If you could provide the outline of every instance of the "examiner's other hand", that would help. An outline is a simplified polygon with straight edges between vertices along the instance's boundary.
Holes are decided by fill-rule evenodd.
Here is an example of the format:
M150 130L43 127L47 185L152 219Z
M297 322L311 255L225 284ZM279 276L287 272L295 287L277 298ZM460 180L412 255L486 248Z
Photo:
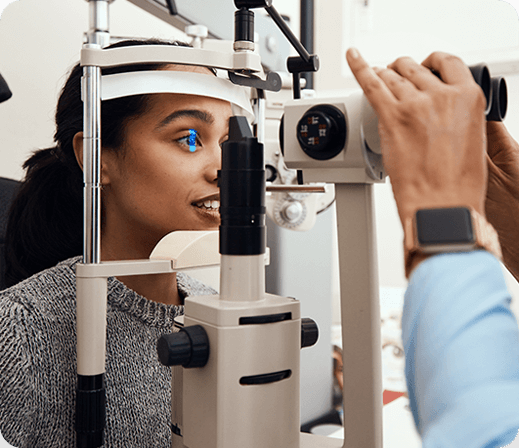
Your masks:
M511 136L502 122L487 122L488 153L487 159L488 167L488 186L485 207L487 219L494 227L498 233L502 249L504 263L518 281L519 279L519 155L519 145Z
M483 92L475 82L468 67L458 58L444 53L433 53L420 65L409 58L400 58L385 69L371 69L354 48L347 51L347 60L354 75L379 118L379 131L384 164L390 178L400 218L404 226L407 219L412 217L417 209L424 208L459 206L472 206L485 217L484 205L487 182L485 111L485 98ZM432 73L431 68L439 73L442 81Z

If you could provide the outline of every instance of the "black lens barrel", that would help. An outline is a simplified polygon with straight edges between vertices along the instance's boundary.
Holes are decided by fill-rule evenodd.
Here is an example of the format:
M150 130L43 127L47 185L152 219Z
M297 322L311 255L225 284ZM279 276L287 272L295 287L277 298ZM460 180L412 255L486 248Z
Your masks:
M265 253L266 243L265 208L265 177L263 145L258 142L252 135L249 125L245 117L231 117L229 124L229 138L222 146L222 168L219 172L220 202L221 223L220 228L220 253L227 255L257 255Z

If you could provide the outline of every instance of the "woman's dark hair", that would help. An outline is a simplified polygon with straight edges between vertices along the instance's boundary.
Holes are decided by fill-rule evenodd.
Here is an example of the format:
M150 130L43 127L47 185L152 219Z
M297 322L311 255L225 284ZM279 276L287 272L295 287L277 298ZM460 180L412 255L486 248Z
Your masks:
M76 134L83 131L83 103L81 99L81 80L83 69L78 63L72 70L63 88L59 98L55 117L56 127L54 138L57 146L36 151L23 165L26 173L18 194L11 207L6 233L6 271L5 278L7 286L11 286L36 273L52 266L65 259L82 254L83 246L83 174L76 160L73 145L73 139ZM125 124L132 118L145 111L148 95L135 95L101 102L101 132L103 148L118 149L123 147ZM161 69L169 64L163 63L145 63L108 68L102 70L102 74ZM113 44L109 48L140 45L162 45L189 46L187 43L152 40L127 40Z

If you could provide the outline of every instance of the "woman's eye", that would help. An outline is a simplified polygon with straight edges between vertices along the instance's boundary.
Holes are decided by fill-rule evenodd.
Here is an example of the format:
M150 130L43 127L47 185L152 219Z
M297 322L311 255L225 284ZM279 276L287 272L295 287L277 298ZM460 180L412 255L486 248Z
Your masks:
M190 129L188 134L176 140L176 141L182 145L187 147L188 148L190 152L195 152L197 148L201 146L201 143L199 138L198 133L195 129Z

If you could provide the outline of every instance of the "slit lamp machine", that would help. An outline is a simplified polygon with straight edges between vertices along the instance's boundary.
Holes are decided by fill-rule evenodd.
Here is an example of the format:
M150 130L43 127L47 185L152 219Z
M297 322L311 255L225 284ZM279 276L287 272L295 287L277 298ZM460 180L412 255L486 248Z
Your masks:
M174 272L202 266L220 266L220 295L185 298L185 319L171 335L165 335L156 343L160 362L172 367L172 448L382 448L382 399L380 311L372 185L386 181L375 115L360 90L344 97L331 99L301 98L300 73L319 70L319 58L307 52L272 5L272 0L235 0L235 36L232 51L210 50L203 39L195 38L192 47L140 46L105 49L109 42L109 0L89 0L90 26L81 54L84 113L84 262L77 265L77 358L76 427L78 448L102 447L105 415L104 374L105 370L107 277ZM148 260L100 262L100 205L101 101L124 96L160 92L183 93L221 98L230 102L236 115L229 120L229 140L222 145L222 166L219 174L221 226L219 232L174 232L161 239ZM326 190L321 183L335 184L339 251L342 329L344 366L344 441L300 432L299 367L300 349L314 344L319 336L315 321L301 318L298 300L265 293L265 266L267 259L265 218L267 209L278 224L301 231L309 227L317 206L314 202L307 211L297 195ZM299 54L288 59L287 67L292 76L293 99L285 100L279 135L266 135L266 96L280 90L287 79L274 72L265 73L254 43L254 12L258 8L264 8ZM228 79L203 74L168 71L135 72L101 76L101 68L144 62L163 62L211 67L227 74ZM492 79L484 65L470 68L487 97L488 119L501 120L506 112L506 84L502 78ZM277 163L266 163L267 142L276 142ZM266 200L266 176L271 195L292 194L291 200Z

